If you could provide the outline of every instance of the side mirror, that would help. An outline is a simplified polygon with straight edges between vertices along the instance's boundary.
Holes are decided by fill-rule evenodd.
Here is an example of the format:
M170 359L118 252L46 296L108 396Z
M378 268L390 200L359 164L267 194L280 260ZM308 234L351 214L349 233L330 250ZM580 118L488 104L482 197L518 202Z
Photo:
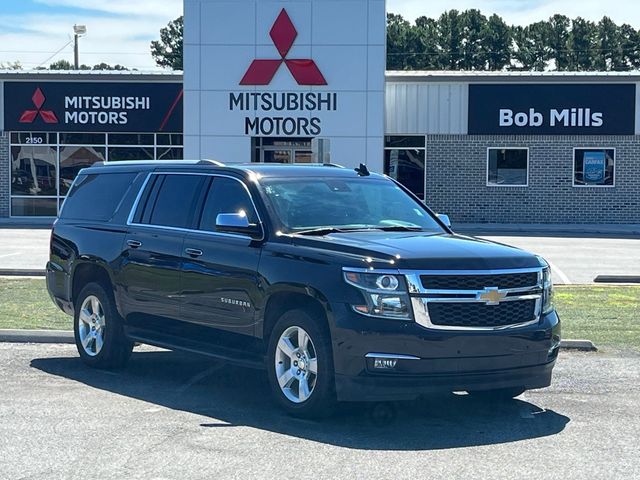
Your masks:
M262 231L259 225L255 224L250 224L248 219L244 211L239 213L226 213L218 214L216 218L216 231L222 233L244 234L253 238L258 238L262 236Z
M445 224L446 227L451 228L451 222L449 216L445 214L437 214L437 216L441 222Z

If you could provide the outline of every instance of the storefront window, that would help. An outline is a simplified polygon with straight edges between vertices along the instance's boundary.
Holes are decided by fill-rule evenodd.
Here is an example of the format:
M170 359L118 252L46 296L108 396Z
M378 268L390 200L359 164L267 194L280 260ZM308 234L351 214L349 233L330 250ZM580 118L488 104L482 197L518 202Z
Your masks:
M60 180L59 191L60 195L66 195L73 181L80 170L90 166L97 162L104 162L106 158L104 147L88 147L66 146L60 146Z
M108 151L108 161L121 161L144 160L150 160L154 159L154 146L146 147L115 147L109 146Z
M574 173L573 186L599 187L612 187L615 183L615 149L583 148L576 148L574 151Z
M154 159L177 160L183 159L182 134L145 134L141 133L119 134L62 132L58 133L44 132L14 132L10 134L11 146L11 216L56 216L71 185L80 170L97 162L128 160L150 160Z
M11 184L11 195L38 196L57 196L57 147L24 145L22 146L13 146L11 149L11 171L12 175Z
M528 186L528 148L489 148L487 156L487 186Z
M385 149L384 172L392 178L396 179L421 199L424 200L425 196L425 136L385 136Z

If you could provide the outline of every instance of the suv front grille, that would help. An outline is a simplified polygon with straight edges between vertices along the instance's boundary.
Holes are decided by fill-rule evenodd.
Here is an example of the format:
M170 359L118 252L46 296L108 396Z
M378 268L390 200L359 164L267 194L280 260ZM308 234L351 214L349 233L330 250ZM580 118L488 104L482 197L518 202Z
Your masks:
M498 305L487 305L483 303L472 302L466 303L429 303L428 307L430 320L433 325L459 327L501 327L528 322L535 319L536 300L524 300L504 302Z
M542 267L525 269L481 271L403 271L409 288L415 321L426 328L444 330L487 330L525 326L534 324L540 319L543 293L542 278Z
M538 276L537 272L528 272L524 273L502 274L472 275L457 275L453 274L441 275L432 275L426 274L420 276L421 281L423 288L430 290L481 290L487 287L496 287L500 289L510 289L530 287L535 286L538 282Z

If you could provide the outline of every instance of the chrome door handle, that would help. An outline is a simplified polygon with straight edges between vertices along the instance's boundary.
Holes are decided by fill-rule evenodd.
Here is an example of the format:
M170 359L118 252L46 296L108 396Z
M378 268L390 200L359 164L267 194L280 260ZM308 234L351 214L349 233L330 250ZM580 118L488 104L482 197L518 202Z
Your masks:
M186 254L193 257L198 257L203 255L203 253L201 250L190 248L186 248L185 251Z
M132 248L138 248L142 246L142 242L135 240L127 240L127 245Z

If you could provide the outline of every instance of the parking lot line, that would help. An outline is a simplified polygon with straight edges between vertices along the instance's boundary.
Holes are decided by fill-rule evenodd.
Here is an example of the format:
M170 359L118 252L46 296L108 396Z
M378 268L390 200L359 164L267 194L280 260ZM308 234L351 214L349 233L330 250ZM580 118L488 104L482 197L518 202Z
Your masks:
M552 270L552 274L556 274L565 285L571 284L571 282L567 275L553 263L546 259L546 260L549 264Z

